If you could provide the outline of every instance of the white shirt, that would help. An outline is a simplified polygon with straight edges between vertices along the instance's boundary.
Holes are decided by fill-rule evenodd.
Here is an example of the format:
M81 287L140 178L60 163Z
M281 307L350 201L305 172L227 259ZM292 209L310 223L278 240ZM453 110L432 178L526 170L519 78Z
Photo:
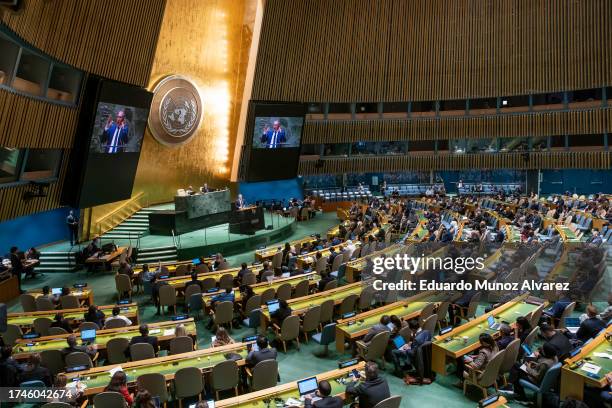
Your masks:
M276 131L275 131L272 136L270 143L270 148L275 148L276 146L278 132Z

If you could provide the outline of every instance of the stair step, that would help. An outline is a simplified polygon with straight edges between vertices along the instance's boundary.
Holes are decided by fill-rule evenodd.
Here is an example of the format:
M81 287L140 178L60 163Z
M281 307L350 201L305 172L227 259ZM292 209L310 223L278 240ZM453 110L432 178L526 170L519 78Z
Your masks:
M159 247L143 248L140 249L140 253L145 253L149 251L168 250L176 250L176 247L174 246L163 246Z
M129 219L125 221L121 224L140 225L147 225L148 227L149 223L148 220L133 219Z
M45 267L41 266L36 268L36 272L70 272L76 270L76 266L70 266L50 267Z
M162 251L139 251L139 254L141 254L145 256L170 255L176 255L178 251L174 250L164 250Z
M177 259L176 255L151 256L142 256L140 253L137 258L137 259L139 263L143 263L160 261L173 261L177 260Z

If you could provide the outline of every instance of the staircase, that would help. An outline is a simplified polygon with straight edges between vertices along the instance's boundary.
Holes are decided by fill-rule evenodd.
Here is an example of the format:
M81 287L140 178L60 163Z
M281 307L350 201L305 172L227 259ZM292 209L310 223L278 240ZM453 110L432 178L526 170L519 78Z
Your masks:
M66 251L49 252L41 251L40 261L40 265L35 268L36 272L50 273L53 272L70 272L76 270L76 261L75 256L76 252L64 252Z
M149 226L148 215L153 211L146 209L141 209L109 231L103 234L102 238L114 240L121 239L128 240L132 239L135 240L148 233Z
M160 261L178 261L177 248L174 246L164 246L166 247L146 248L140 248L138 254L136 261L138 263L154 263Z

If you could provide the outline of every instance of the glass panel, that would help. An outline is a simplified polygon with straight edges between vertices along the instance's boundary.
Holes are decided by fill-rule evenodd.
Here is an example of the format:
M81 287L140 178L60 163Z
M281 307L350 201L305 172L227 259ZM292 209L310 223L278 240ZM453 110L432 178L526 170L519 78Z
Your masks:
M449 111L458 110L463 111L465 110L466 102L465 100L452 100L448 101L441 101L440 104L440 111Z
M343 144L326 144L325 147L324 152L324 156L348 156L349 150L349 145L350 144L347 143Z
M402 113L407 113L408 109L408 102L387 102L383 104L383 112L388 113L398 113L404 112Z
M575 102L583 102L600 101L602 98L602 88L595 88L591 89L572 91L568 92L568 100L570 103Z
M62 149L29 149L22 177L22 180L37 180L53 178L57 176L57 172L61 158L62 153Z
M19 46L6 37L0 34L0 84L8 85L13 75L15 68L15 66L19 52Z
M23 49L17 72L17 73L13 83L14 88L25 93L38 96L43 96L43 92L48 78L50 62L38 55Z
M496 152L497 148L497 140L492 138L487 138L483 139L467 139L467 148L466 153L492 153Z
M520 151L528 151L528 138L516 137L514 138L499 138L499 151L504 153Z
M419 102L412 102L411 107L411 112L435 112L435 105L433 101L421 101Z
M4 183L16 181L20 170L22 154L24 152L20 149L12 148L0 147L0 183Z
M79 91L82 78L81 72L75 70L67 67L54 65L52 71L47 93L47 98L58 100L65 102L72 103L76 101Z

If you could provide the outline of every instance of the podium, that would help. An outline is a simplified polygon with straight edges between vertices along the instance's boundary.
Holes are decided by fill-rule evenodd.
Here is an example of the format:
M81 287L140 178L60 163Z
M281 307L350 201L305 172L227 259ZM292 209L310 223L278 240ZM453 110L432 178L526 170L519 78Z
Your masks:
M232 203L232 210L230 214L229 227L230 233L252 235L258 230L265 229L265 222L264 218L263 207L255 206L249 206L237 209L234 203Z

